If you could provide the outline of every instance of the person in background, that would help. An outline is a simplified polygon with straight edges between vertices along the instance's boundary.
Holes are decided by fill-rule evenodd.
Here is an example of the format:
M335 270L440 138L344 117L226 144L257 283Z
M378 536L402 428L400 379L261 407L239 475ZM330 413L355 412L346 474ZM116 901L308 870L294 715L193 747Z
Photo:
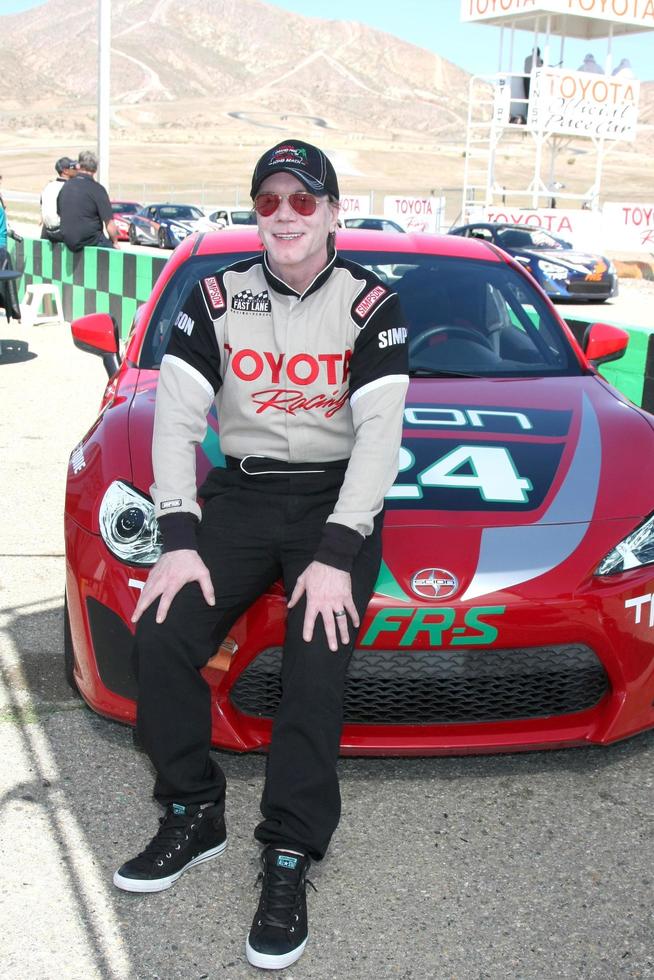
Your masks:
M94 179L98 166L97 156L90 151L82 151L79 155L76 171L60 190L57 200L57 205L60 217L60 228L62 239L68 248L75 252L89 246L112 248L118 242L118 234L107 190ZM106 226L107 235L103 232Z
M58 196L66 181L76 173L76 162L69 157L65 156L56 161L55 166L57 177L47 183L42 192L40 202L42 223L41 238L54 242L63 242L60 227L60 217L57 207Z
M612 76L627 79L633 79L636 77L628 58L622 58L619 64L613 69Z
M225 775L210 750L212 709L209 686L200 673L239 616L279 578L283 580L288 606L282 665L283 691L273 726L256 839L262 844L261 897L246 942L247 960L259 968L282 969L299 959L307 942L306 876L312 861L323 858L340 817L341 803L337 771L347 665L380 568L384 498L397 474L408 373L405 321L394 289L365 268L338 255L335 244L340 189L332 163L318 147L290 138L266 151L253 170L251 193L264 252L200 279L182 304L160 369L152 450L155 506L165 552L150 573L134 611L138 660L138 733L157 772L154 797L167 809L149 846L114 873L116 887L143 894L169 888L187 869L218 855L225 849ZM220 442L227 466L214 468L199 491L204 509L196 501L195 452L207 428L207 413L215 401L220 415ZM257 382L239 366L245 353L263 365ZM310 364L299 393L293 362Z
M603 68L597 63L592 53L587 53L583 62L577 70L590 73L604 74Z
M12 236L18 243L22 242L22 237L8 227L6 211L3 198L0 194L0 269L13 269L13 264L7 246L7 238ZM20 304L19 306L15 279L0 282L0 309L4 309L7 321L13 318L20 322L21 318Z

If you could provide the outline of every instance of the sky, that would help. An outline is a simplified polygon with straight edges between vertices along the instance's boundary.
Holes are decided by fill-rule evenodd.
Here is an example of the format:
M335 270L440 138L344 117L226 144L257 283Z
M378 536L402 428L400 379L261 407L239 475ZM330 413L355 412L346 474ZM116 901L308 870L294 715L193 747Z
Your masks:
M497 71L499 66L500 29L486 25L459 23L459 0L403 0L399 3L385 3L380 0L330 0L328 7L330 20L355 20L377 28L446 57L467 71L485 74ZM612 50L614 66L624 57L629 59L637 78L644 80L654 79L654 31L614 39ZM564 64L570 68L578 68L587 53L592 53L601 64L606 53L606 41L567 40L564 49ZM325 0L265 0L271 5L312 17L325 17ZM525 56L530 50L531 35L521 32L515 32L513 70L520 70ZM44 0L0 0L0 14L16 13L41 4ZM559 43L557 38L552 45L558 59ZM510 70L506 59L502 68ZM505 53L509 43L505 37Z

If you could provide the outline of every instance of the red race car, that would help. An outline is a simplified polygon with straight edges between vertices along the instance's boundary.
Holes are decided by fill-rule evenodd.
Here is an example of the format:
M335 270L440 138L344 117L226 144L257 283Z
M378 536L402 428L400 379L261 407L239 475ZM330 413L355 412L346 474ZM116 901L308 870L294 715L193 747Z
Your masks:
M129 228L132 216L138 212L142 206L140 203L131 201L119 201L110 201L113 214L113 218L117 228L119 241L129 241Z
M341 750L350 754L432 754L502 751L612 742L654 725L654 418L626 400L597 373L597 364L618 358L626 349L628 334L605 324L592 325L581 348L533 278L493 244L473 239L346 230L339 233L338 250L372 269L400 295L409 328L411 374L397 480L387 496L383 564L349 669ZM77 346L102 354L111 373L98 418L70 456L66 504L66 662L69 679L96 712L133 724L137 691L132 662L133 632L129 617L161 543L148 490L153 481L150 453L158 369L178 310L196 280L261 248L255 228L190 236L170 257L147 303L138 312L121 357L117 325L103 312L83 317L71 325ZM265 749L279 697L286 603L281 588L275 586L239 619L204 670L212 691L214 745L235 750ZM196 459L198 480L222 461L216 416L212 413ZM249 351L253 383L270 385L265 363ZM284 410L302 411L300 397Z

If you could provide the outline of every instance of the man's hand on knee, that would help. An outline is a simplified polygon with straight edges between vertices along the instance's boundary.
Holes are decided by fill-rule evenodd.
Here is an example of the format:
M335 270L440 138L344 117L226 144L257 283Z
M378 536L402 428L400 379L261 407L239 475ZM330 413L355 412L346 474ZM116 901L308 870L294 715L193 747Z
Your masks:
M209 571L197 552L188 548L164 553L152 569L145 584L132 616L132 622L136 623L147 608L160 596L156 617L156 623L162 623L165 619L173 599L183 586L194 581L198 582L207 603L211 606L215 605L215 596Z
M343 644L349 643L348 615L356 629L360 626L359 617L352 597L350 573L314 560L298 578L288 605L291 609L306 592L306 608L303 627L303 639L309 643L313 637L314 627L318 615L322 616L330 650L338 651L338 637Z

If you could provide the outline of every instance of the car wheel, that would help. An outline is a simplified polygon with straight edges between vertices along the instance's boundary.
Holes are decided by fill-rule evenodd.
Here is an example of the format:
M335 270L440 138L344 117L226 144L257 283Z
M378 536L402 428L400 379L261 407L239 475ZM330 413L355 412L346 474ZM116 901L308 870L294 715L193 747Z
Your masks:
M164 228L160 228L158 234L158 245L160 249L165 249L169 247L166 232Z
M133 245L137 245L138 243L136 232L134 225L129 226L128 236L129 242Z
M67 604L67 598L65 595L64 602L64 634L63 638L64 652L64 668L66 681L73 692L79 697L81 697L77 683L74 674L74 657L72 637L69 614Z

